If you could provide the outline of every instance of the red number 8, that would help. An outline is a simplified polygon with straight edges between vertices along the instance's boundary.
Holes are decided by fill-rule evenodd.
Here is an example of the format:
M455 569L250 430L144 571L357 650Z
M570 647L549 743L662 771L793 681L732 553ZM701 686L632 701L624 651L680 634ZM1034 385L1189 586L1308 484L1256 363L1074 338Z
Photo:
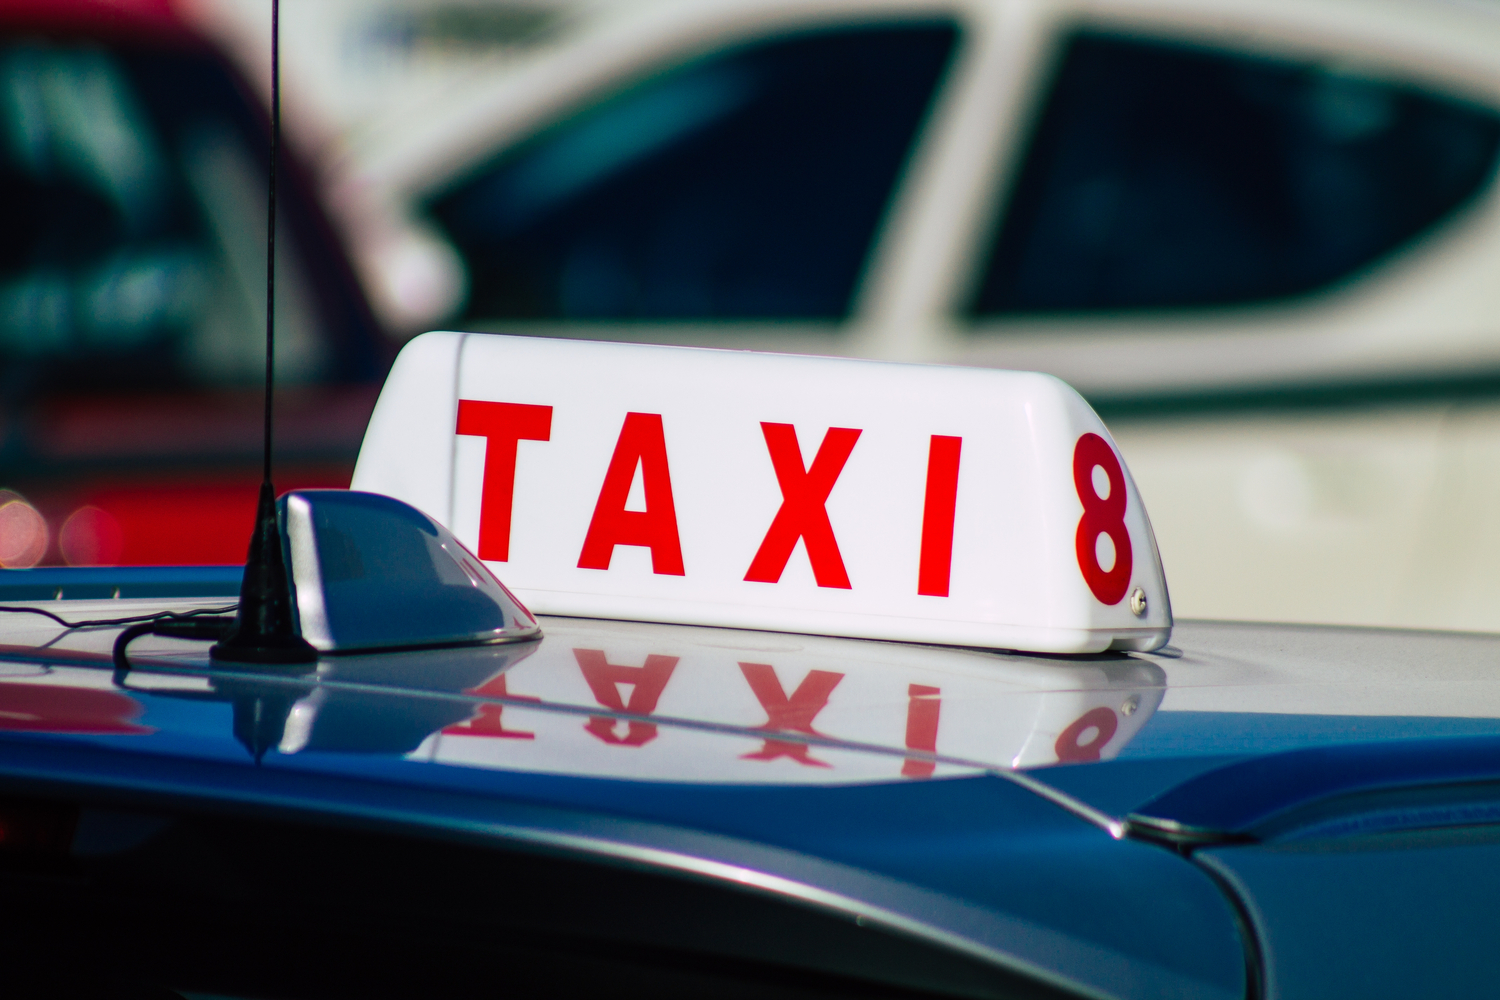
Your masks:
M1092 762L1101 760L1102 751L1118 730L1118 721L1113 710L1107 707L1100 707L1089 711L1066 728L1056 740L1054 749L1060 763ZM1095 732L1090 741L1083 744L1082 736L1092 728Z
M1126 488L1123 470L1112 448L1101 436L1086 432L1077 440L1073 461L1075 487L1084 510L1076 532L1077 559L1084 578L1095 597L1107 606L1117 604L1126 594L1132 573L1132 545L1124 520L1126 505ZM1114 567L1107 571L1100 566L1097 555L1097 541L1100 534L1108 535L1115 547ZM1100 497L1094 488L1093 471L1095 467L1102 468L1108 477L1108 497Z

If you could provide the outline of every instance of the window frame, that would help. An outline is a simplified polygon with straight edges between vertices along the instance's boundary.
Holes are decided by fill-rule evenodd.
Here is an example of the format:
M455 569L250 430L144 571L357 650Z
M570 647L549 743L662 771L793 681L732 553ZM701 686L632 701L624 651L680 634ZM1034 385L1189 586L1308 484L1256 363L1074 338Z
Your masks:
M925 320L937 333L928 355L952 363L1046 371L1066 379L1095 403L1149 410L1189 399L1212 408L1241 396L1291 386L1316 391L1468 376L1477 364L1500 375L1500 324L1476 318L1490 303L1479 276L1500 269L1500 182L1492 178L1463 208L1351 278L1297 299L1260 304L1124 314L974 318L966 316L1039 117L1044 110L1067 40L1078 30L1297 61L1340 63L1401 84L1429 87L1454 98L1500 110L1500 60L1482 55L1485 44L1500 44L1500 17L1484 11L1454 12L1445 22L1422 23L1416 6L1366 12L1319 0L1294 9L1267 10L1241 0L1221 0L1213 8L1149 9L1134 4L1102 13L1068 2L1049 9L1032 21L1034 59L1020 115L990 164L991 188L978 194L969 209L983 222L960 234L954 257L966 265L951 272ZM1424 338L1403 335L1411 328L1423 329Z
M733 33L711 34L674 47L663 46L655 59L639 59L614 67L607 77L525 127L507 131L507 139L468 153L440 175L413 189L410 197L427 226L442 228L431 208L498 166L503 168L516 152L525 157L529 147L545 148L551 136L566 138L574 125L640 95L650 95L655 83L745 59L789 41L810 41L821 35L849 35L866 29L899 31L907 21L913 29L953 28L953 44L925 102L925 112L918 118L864 248L864 257L849 291L847 312L842 317L756 317L540 318L496 317L492 322L508 327L519 324L565 324L580 327L614 324L628 328L645 325L680 327L686 326L753 327L771 324L801 328L845 327L859 314L872 261L881 256L896 207L906 200L913 164L929 145L930 127L965 56L966 21L947 4L918 2L898 5L873 4L855 14L814 10L797 12L802 16L766 20Z
M858 354L862 330L874 323L870 287L887 281L893 241L906 242L912 205L931 184L932 167L953 127L952 116L972 90L970 79L980 56L972 35L994 14L986 0L851 0L833 5L794 2L771 6L747 0L705 8L653 7L605 19L558 51L541 54L506 78L477 86L474 95L445 109L417 106L397 110L378 127L369 146L348 161L356 166L334 181L335 198L362 219L361 228L378 233L402 232L432 239L429 225L417 220L417 207L501 151L521 145L571 110L593 106L622 83L644 76L657 66L679 66L777 34L910 20L951 19L958 33L948 68L933 93L927 119L918 129L905 168L898 176L851 297L848 316L843 320L637 321L516 320L492 328L512 333L803 353ZM363 271L381 268L376 247L355 241Z

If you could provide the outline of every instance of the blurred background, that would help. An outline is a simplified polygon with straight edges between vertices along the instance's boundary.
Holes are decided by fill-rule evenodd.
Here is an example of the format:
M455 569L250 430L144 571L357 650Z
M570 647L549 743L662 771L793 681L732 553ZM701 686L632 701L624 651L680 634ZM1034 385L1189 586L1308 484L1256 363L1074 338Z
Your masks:
M279 488L346 484L382 376L403 341L430 327L747 348L1049 371L1083 391L1112 429L1151 513L1179 616L1497 630L1500 610L1500 4L1359 0L283 0L286 193L278 255ZM269 0L8 0L0 19L0 566L241 562L258 478L260 332L263 328Z

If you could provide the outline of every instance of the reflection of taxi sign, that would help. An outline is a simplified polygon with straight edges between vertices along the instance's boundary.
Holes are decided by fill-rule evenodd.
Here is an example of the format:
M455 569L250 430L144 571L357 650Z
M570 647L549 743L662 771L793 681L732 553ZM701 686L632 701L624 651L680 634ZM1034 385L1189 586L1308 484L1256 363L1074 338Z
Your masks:
M733 783L831 783L949 776L981 767L1023 768L1111 759L1118 755L1153 715L1165 692L1163 669L1146 658L1094 659L1060 668L1057 661L893 644L853 647L841 640L802 636L757 642L754 633L689 630L665 633L635 625L554 622L545 641L470 693L490 699L474 706L470 718L432 733L415 753L418 758L519 771L552 771L639 780ZM530 707L530 703L601 708L588 718ZM712 731L659 724L651 718L690 719L711 725Z
M732 352L434 332L407 345L386 382L361 452L352 487L401 498L444 522L537 613L688 623L1053 652L1156 648L1167 641L1172 621L1155 542L1139 497L1100 420L1074 391L1054 378L1037 374Z

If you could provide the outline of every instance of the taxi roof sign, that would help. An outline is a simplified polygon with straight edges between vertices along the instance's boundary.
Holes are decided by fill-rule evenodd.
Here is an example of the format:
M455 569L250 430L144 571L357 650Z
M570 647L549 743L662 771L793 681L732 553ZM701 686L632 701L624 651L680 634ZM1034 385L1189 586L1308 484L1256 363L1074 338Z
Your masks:
M723 626L1057 653L1155 649L1168 642L1173 621L1155 540L1137 491L1101 420L1072 388L1043 374L739 352L460 333L428 333L405 346L384 386L363 444L351 487L403 499L450 528L534 613Z

